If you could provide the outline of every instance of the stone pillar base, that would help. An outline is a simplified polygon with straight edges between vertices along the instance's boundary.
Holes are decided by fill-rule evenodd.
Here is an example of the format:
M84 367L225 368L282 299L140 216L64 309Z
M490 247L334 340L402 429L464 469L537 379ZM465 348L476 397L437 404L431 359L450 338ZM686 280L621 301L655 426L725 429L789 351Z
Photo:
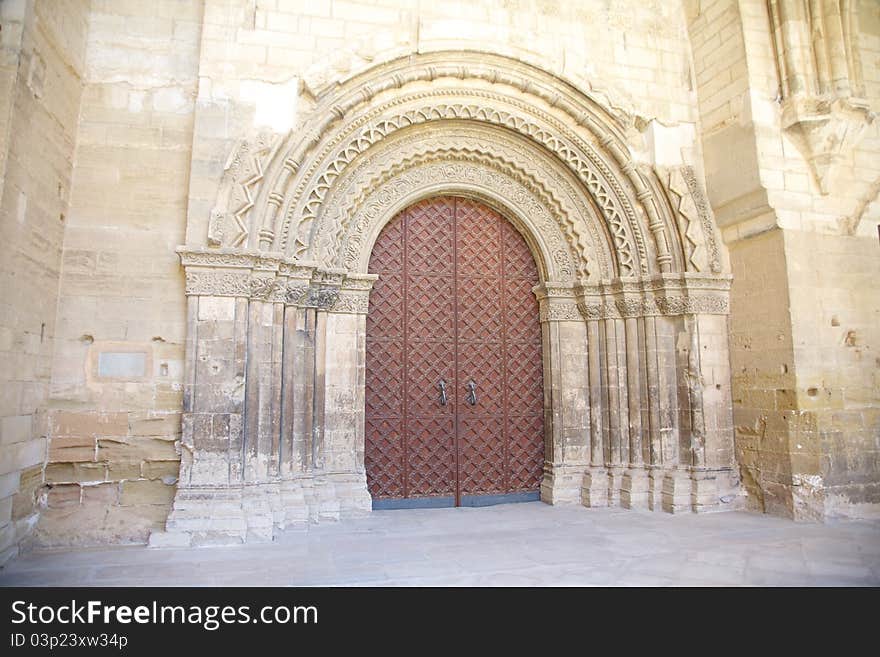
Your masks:
M651 511L662 511L662 501L664 474L663 470L655 466L648 468L648 506Z
M623 475L621 480L620 495L620 500L621 506L628 509L639 508L648 509L649 486L648 473L642 466L635 466L628 469Z
M336 494L334 483L321 475L307 480L307 485L304 484L304 490L307 503L309 507L309 521L315 523L333 521L338 521L340 517L339 511L340 507Z
M332 473L281 481L224 488L178 488L165 531L151 533L149 547L185 547L207 545L231 545L249 542L266 542L274 540L276 532L295 527L305 527L310 522L316 523L366 515L370 512L372 504L364 475L355 473Z
M606 468L608 483L608 506L617 507L621 505L621 490L625 467L621 465L613 465Z
M276 522L278 528L283 530L292 527L305 526L309 520L309 508L306 502L302 481L298 480L281 481L279 493L282 511L281 516Z
M608 506L608 490L609 486L608 475L605 469L600 466L591 466L587 470L584 476L583 483L581 490L581 500L583 505L587 507L604 507Z
M718 479L719 471L700 468L693 468L691 471L691 480L692 484L691 493L691 500L693 511L699 513L716 511L721 510L721 505L719 492Z
M680 470L666 471L662 479L662 510L669 513L692 512L691 487L691 482L688 471Z
M541 485L541 500L551 505L560 504L579 504L581 500L581 490L583 483L585 464L555 464L545 463L543 479Z
M326 475L333 480L339 502L339 510L340 518L344 519L368 516L372 509L372 498L368 491L365 474L355 474L343 473Z
M171 512L166 522L166 532L151 532L149 547L177 547L207 545L232 545L246 542L248 535L248 525L242 505L242 488L209 488L178 488Z

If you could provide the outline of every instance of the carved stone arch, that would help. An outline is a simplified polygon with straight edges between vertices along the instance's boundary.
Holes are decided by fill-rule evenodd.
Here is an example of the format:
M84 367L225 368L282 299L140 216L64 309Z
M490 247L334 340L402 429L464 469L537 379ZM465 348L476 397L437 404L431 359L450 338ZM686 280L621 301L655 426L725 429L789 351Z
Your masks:
M444 81L428 92L415 92L370 109L364 117L354 117L348 130L328 141L320 151L304 163L305 171L294 187L277 193L283 196L285 211L281 223L276 223L277 233L273 247L297 258L307 253L315 222L325 206L325 200L343 171L362 157L369 158L373 148L396 132L427 124L435 130L450 122L466 122L485 129L488 137L489 128L499 128L518 136L566 166L598 208L612 237L618 264L617 276L644 276L661 269L650 262L653 249L637 208L637 200L626 189L604 157L556 118L540 109L501 93L472 88Z
M545 71L507 58L473 53L452 52L415 56L382 65L374 70L327 89L318 97L310 119L280 143L261 148L265 158L256 157L240 176L238 207L218 207L213 222L215 237L223 232L220 244L247 244L252 248L285 252L294 257L303 257L325 197L337 177L353 160L395 131L416 125L456 120L499 126L528 138L563 162L578 176L602 212L620 254L616 276L644 276L671 271L685 260L677 223L655 172L633 162L617 115L607 111L587 95Z
M735 487L727 328L729 275L712 216L692 168L653 170L632 160L620 118L585 93L543 70L504 57L464 52L434 53L389 62L322 91L295 133L242 140L231 155L210 220L207 241L179 248L186 275L188 311L181 473L167 532L153 541L189 543L266 539L288 524L358 515L371 509L364 468L364 381L366 315L374 276L366 272L370 251L381 227L403 207L428 196L451 193L475 198L497 209L524 234L542 271L537 288L545 358L546 459L540 493L545 501L692 511L723 508Z
M353 233L346 244L349 248L345 265L349 271L366 274L373 245L382 229L400 211L424 199L436 196L459 196L473 199L497 211L515 226L523 236L536 260L542 281L567 281L570 285L573 267L567 253L561 249L554 250L547 243L545 237L535 224L529 210L536 211L548 218L549 212L536 197L529 194L524 187L520 187L521 196L514 200L502 192L512 189L516 182L502 174L479 164L465 161L446 160L425 163L415 167L377 187L365 200L363 206L364 212L356 215L364 220L362 230ZM493 188L481 181L488 174L497 176L494 180L502 185L501 189Z
M367 217L382 212L382 207L401 197L412 198L419 195L419 190L464 184L490 204L512 205L511 212L522 218L519 229L540 247L536 252L545 263L548 280L594 282L610 277L615 256L598 210L578 187L578 181L566 170L529 144L498 131L477 129L467 125L453 124L445 129L433 129L427 133L414 132L393 137L342 175L325 201L325 207L314 228L307 258L328 267L338 267L350 270L369 258L359 251L369 233L366 224Z

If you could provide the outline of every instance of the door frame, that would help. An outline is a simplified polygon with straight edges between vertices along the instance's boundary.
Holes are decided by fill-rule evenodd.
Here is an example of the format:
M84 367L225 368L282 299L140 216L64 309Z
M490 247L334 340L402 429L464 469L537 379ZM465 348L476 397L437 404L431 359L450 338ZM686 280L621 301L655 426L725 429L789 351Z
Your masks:
M348 235L348 241L357 247L351 262L358 275L367 276L372 249L383 228L403 210L420 201L437 196L458 196L476 201L499 213L523 236L538 268L539 282L532 290L538 300L542 339L545 456L539 499L550 504L580 502L584 473L590 466L590 415L587 344L587 327L577 305L576 286L573 281L553 280L564 276L567 261L550 246L559 243L558 223L551 208L516 176L471 162L459 167L447 162L443 179L435 180L431 170L417 175L418 183L405 193L390 192L398 185L393 178L375 189L360 204L365 216L355 213L350 222L360 229L359 235ZM359 467L364 471L365 409L361 402ZM360 399L364 400L365 374L364 369L359 381ZM445 165L441 162L425 162L425 169ZM365 339L359 362L365 363Z

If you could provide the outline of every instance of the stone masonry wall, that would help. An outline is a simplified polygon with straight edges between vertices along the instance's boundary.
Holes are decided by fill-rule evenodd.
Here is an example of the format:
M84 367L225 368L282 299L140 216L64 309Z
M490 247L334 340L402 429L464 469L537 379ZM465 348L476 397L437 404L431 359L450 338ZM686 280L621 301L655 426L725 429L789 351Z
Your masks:
M0 241L4 249L0 262L0 435L0 565L16 554L30 535L37 518L46 452L44 404L48 396L52 350L57 333L56 316L63 235L69 198L86 43L87 0L60 0L51 3L28 0L4 0L0 5L0 225Z
M852 38L855 66L851 91L786 92L776 64L786 46L784 30L796 35L807 27L804 15L782 13L783 29L774 37L767 3L757 0L707 0L687 3L697 79L703 147L710 200L732 255L731 351L737 455L751 508L802 519L874 515L880 501L877 347L878 307L877 282L880 271L876 226L880 217L880 144L877 121L872 118L880 108L880 4L869 2L858 3L857 30ZM809 107L851 103L867 102L867 111L832 111L831 120L803 124L828 130L823 142L806 133L817 145L808 150L790 117L791 107L801 100ZM825 169L822 148L827 148L834 164ZM819 70L824 59L815 55Z
M75 168L64 246L56 348L53 359L45 506L36 538L45 545L145 541L150 530L164 525L178 476L183 343L185 338L185 304L182 275L175 249L183 240L202 7L198 1L93 1L90 15L88 46Z
M518 58L555 73L593 95L627 126L626 139L639 160L660 166L695 165L731 253L734 282L730 323L736 448L750 507L799 518L870 513L878 493L877 304L877 241L880 146L876 120L835 166L833 183L820 190L805 157L784 130L765 0L582 0L504 0L428 2L400 0L3 0L0 53L0 233L10 255L0 262L0 351L6 364L0 395L0 561L12 555L41 510L36 540L48 546L142 540L167 517L178 471L186 305L176 246L206 244L208 221L236 141L296 129L299 114L313 105L315 92L376 64L411 53L451 49L485 50ZM866 96L873 112L880 106L880 5L862 0L859 47Z
M144 540L150 529L162 526L173 491L177 465L185 311L183 282L174 248L182 243L203 243L226 161L236 140L260 132L285 132L296 125L297 109L311 102L310 92L384 60L414 52L452 48L499 52L530 61L573 80L630 121L630 141L644 160L675 166L694 153L696 133L688 48L683 17L676 5L655 1L557 3L549 2L420 3L413 0L371 2L280 0L141 1L93 2L76 172L65 246L58 344L53 362L51 440L47 470L47 504L38 533L43 544ZM199 92L193 107L196 74Z

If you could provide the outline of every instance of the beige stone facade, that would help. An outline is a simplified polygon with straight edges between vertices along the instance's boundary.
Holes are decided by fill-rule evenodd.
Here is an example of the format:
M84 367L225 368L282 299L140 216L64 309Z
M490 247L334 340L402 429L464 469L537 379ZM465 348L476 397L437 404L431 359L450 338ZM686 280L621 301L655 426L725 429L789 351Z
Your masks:
M801 519L872 516L880 510L880 247L878 243L880 172L880 6L868 0L797 2L786 0L423 2L416 0L2 0L0 92L0 350L4 362L0 420L0 562L30 546L141 542L161 545L267 540L282 527L367 513L371 509L364 468L364 366L370 247L391 217L413 202L443 193L472 197L499 211L524 235L538 263L544 362L545 464L541 497L551 504L618 505L678 513L743 508Z

